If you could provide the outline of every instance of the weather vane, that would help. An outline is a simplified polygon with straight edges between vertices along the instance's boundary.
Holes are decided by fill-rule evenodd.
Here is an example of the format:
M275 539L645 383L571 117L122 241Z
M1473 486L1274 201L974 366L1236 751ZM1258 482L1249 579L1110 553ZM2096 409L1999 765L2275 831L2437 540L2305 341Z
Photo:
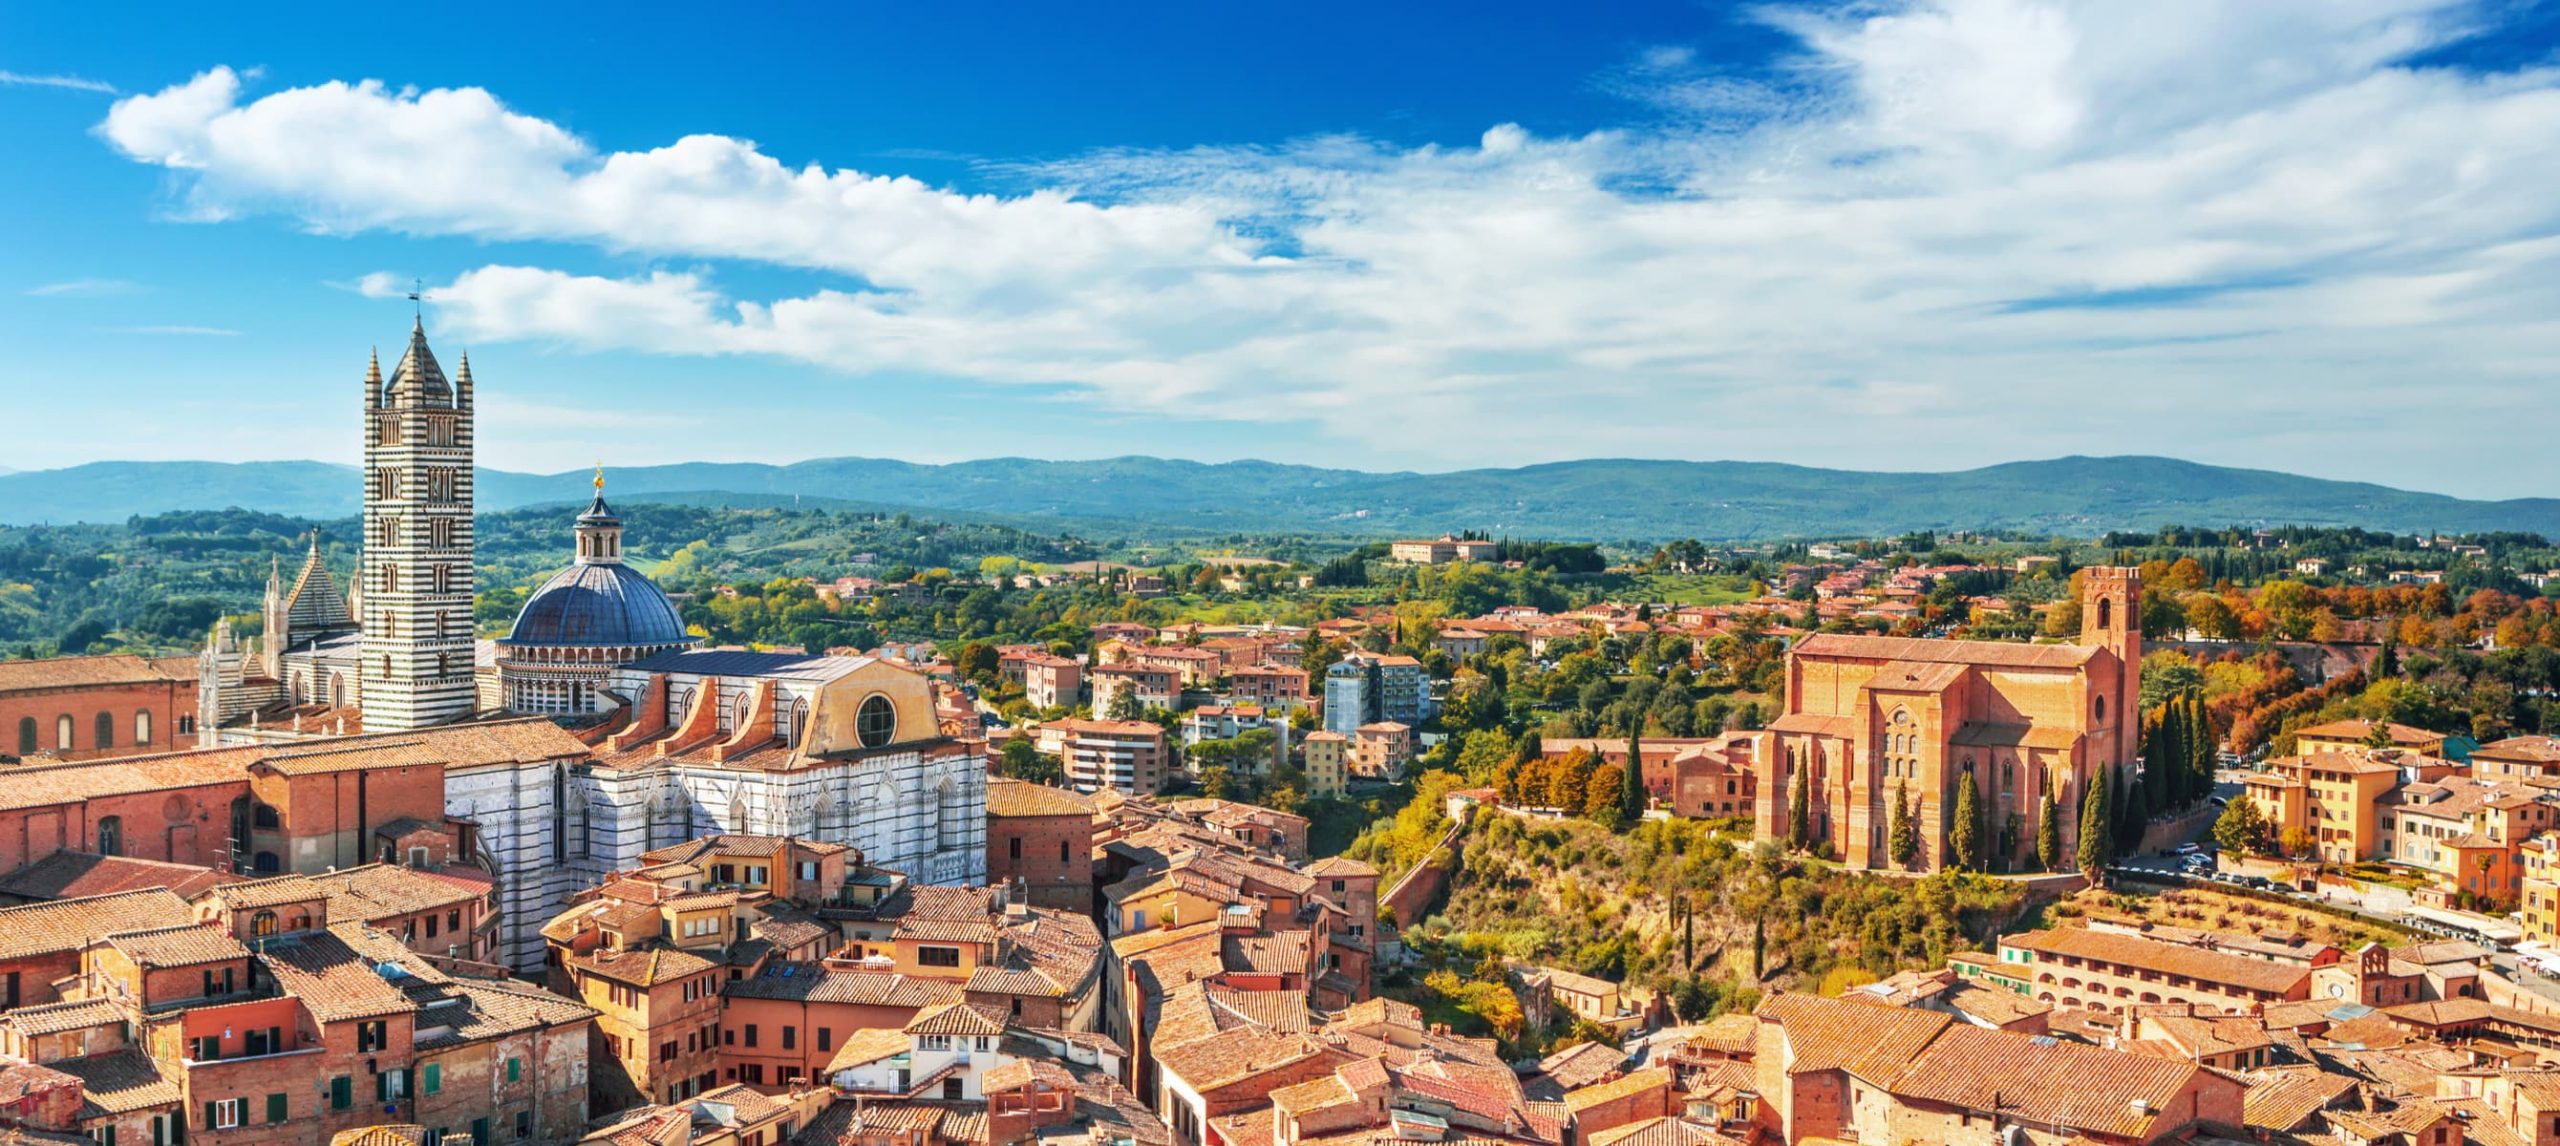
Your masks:
M427 295L423 287L423 278L413 278L413 290L405 296L413 303L413 316L422 321L422 301Z

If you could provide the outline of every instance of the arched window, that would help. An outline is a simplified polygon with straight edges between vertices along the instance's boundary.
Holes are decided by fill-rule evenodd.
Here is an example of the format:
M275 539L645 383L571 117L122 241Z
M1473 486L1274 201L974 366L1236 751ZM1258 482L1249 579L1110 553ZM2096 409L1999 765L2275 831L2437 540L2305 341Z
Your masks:
M746 730L752 715L752 694L740 694L733 707L732 718L729 724L729 731L734 733Z
M891 743L896 732L896 714L894 705L884 695L874 694L863 701L857 712L857 736L861 747L876 748Z
M123 848L120 816L105 816L98 821L96 827L96 850L101 856L121 856Z
M2107 630L2111 628L2112 620L2112 598L2101 597L2098 602L2096 626L2099 630Z
M31 755L37 751L39 745L37 723L34 717L22 717L18 723L17 750L19 755Z
M280 827L280 822L275 808L262 802L254 804L252 812L252 827L259 829L276 829Z
M153 742L153 717L150 710L137 710L134 720L134 743L138 746L150 746Z
M251 934L257 937L272 936L278 932L278 919L275 912L262 910L254 914L251 921Z
M113 747L115 735L115 721L113 715L107 712L100 712L94 717L95 748L103 750Z
M56 720L56 750L70 752L74 746L74 720L69 714L62 714Z
M805 702L795 699L791 703L787 711L784 729L784 737L786 746L797 748L800 743L803 732L806 716Z

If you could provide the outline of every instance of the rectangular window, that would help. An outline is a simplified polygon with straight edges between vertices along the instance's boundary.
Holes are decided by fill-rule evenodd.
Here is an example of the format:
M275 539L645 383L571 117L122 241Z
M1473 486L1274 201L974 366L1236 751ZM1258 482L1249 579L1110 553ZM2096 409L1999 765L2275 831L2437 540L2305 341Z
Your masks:
M781 1029L781 1047L785 1050L796 1049L796 1026L787 1026Z
M961 963L959 948L953 947L921 946L918 950L918 962L923 966L956 967Z
M288 1095L281 1093L266 1095L266 1123L275 1124L287 1121L289 1116L289 1108Z
M423 1065L422 1094L431 1096L441 1093L441 1063L431 1062Z
M1018 861L1024 856L1021 837L1010 837L1008 841L1010 858Z
M828 1027L819 1027L816 1031L816 1049L821 1052L827 1052L833 1050L832 1030Z
M751 1048L756 1047L758 1043L758 1028L756 1024L750 1023L744 1025L744 1046Z
M531 1111L517 1111L514 1117L515 1125L515 1136L519 1139L532 1137L533 1127Z
M351 1076L341 1075L333 1077L330 1081L330 1105L332 1110L343 1111L351 1108L353 1095L352 1080Z
M358 1049L359 1053L379 1051L387 1048L387 1023L377 1020L358 1023Z
M219 1129L235 1128L244 1124L246 1120L247 1099L245 1097L213 1101L207 1104L209 1124Z
M210 1062L220 1059L220 1041L218 1036L201 1036L191 1040L192 1048L188 1057L197 1062Z
M506 1060L506 1080L512 1083L520 1080L521 1070L522 1059L515 1057L511 1057Z

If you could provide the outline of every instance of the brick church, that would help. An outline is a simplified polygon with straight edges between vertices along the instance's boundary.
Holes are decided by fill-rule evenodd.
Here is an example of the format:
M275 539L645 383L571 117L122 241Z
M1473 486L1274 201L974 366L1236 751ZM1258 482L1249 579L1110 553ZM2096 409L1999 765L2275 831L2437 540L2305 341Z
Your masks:
M2084 570L2081 633L2068 644L2028 644L1821 634L1801 640L1788 655L1785 714L1772 723L1755 817L1762 838L1786 838L1795 784L1810 785L1808 835L1853 868L1894 868L1888 829L1899 792L1909 792L1921 846L1913 868L1937 871L1945 862L1961 776L1972 773L1984 815L1983 852L1995 870L2016 870L2032 858L2040 802L2049 792L2057 802L2066 852L2076 841L2078 800L2096 778L2137 759L2140 646L2138 573L2129 567Z

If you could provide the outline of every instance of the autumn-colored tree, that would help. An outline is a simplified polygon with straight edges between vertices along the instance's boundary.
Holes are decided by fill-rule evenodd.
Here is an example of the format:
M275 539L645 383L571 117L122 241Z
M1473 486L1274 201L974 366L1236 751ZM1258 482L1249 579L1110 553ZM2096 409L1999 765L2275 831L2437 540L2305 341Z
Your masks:
M1626 768L1613 765L1597 769L1590 776L1580 808L1586 818L1613 828L1622 823L1623 813L1621 801L1621 777Z

